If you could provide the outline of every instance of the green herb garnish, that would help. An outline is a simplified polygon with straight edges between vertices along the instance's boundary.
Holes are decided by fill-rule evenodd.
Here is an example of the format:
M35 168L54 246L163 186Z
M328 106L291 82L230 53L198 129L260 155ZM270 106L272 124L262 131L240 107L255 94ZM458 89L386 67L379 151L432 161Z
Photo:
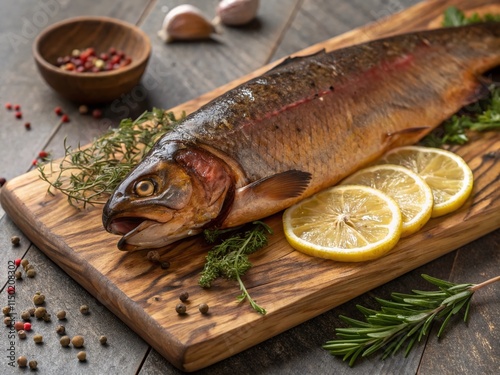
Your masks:
M436 291L426 291L414 290L412 294L392 293L391 300L376 299L381 306L381 310L379 311L360 306L356 306L365 317L366 322L342 316L339 317L351 327L345 328L336 328L337 339L327 342L323 347L333 355L342 356L344 361L349 361L349 365L353 366L357 358L368 356L383 348L382 360L396 353L406 344L405 357L417 341L419 342L429 332L431 324L434 320L442 319L441 326L436 336L440 337L451 318L465 307L464 321L467 321L472 295L479 289L489 284L500 281L500 276L495 277L480 284L456 284L425 275L421 276L426 280L440 289Z
M41 179L49 183L48 193L52 194L52 188L57 190L66 195L70 204L76 206L81 203L85 209L87 204L105 204L107 197L137 163L141 160L162 134L171 129L176 121L175 116L170 112L155 108L150 112L145 112L137 120L126 119L122 120L118 128L112 129L86 147L78 147L73 149L64 142L65 156L60 163L55 173L52 167L52 160L47 164L43 164L38 167Z
M442 23L442 27L449 27L460 26L477 23L486 22L500 22L500 15L495 14L486 14L481 16L477 13L472 14L470 17L467 17L463 11L454 6L446 8L444 15L444 19Z
M500 87L492 85L490 88L490 93L486 99L478 101L475 106L470 106L466 109L466 113L453 116L447 120L439 127L434 130L428 135L422 139L421 143L427 146L434 147L439 147L445 144L465 144L468 140L466 131L483 131L500 130Z
M251 228L242 233L231 233L230 237L225 239L208 252L204 268L198 284L204 288L209 288L218 277L223 277L227 279L237 280L242 293L236 299L241 302L247 299L254 310L263 315L266 315L266 310L260 306L252 299L241 278L252 266L248 256L266 245L268 240L267 235L272 233L271 227L260 221L254 221ZM204 234L207 242L213 243L222 235L235 230L206 230Z

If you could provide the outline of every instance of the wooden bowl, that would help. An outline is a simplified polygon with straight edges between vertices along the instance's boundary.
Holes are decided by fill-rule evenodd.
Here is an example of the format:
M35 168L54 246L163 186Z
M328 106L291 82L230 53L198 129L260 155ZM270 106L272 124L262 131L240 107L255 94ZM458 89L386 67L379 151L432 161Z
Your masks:
M33 46L33 52L37 67L45 81L59 94L79 104L86 104L110 102L133 89L139 82L144 72L151 53L151 45L148 36L141 30L135 26L113 18L84 16L68 19L49 26L38 35ZM123 52L133 60L129 65L113 70L94 73L69 71L63 69L55 65L58 57L70 55L74 49L82 50L89 47L94 47L97 53L107 52L111 46Z

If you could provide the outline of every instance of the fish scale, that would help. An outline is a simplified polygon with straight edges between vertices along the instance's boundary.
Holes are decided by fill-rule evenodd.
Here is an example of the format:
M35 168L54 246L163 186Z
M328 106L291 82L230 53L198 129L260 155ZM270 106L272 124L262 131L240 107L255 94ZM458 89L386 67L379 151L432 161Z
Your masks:
M465 105L477 100L482 86L479 75L500 64L500 24L477 24L463 27L434 30L396 36L330 52L321 51L311 56L289 58L268 72L229 91L208 103L181 121L175 128L160 139L145 158L124 180L109 199L103 213L103 223L108 231L124 235L118 246L125 250L159 247L211 227L225 227L238 225L271 215L314 193L334 184L372 161L391 148L414 143ZM152 195L144 196L134 188L139 181L151 185Z

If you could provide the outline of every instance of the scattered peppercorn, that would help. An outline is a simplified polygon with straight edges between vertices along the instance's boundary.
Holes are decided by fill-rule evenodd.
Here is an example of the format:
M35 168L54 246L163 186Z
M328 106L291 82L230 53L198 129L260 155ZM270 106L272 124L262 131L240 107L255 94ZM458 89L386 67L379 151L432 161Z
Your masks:
M69 55L58 57L55 65L64 70L71 71L75 71L81 73L89 72L94 73L105 71L115 70L128 65L132 62L131 58L126 56L124 52L118 51L115 49L109 49L108 53L104 52L100 53L96 53L95 48L90 47L83 50L75 49Z
M164 269L168 269L170 266L170 262L166 261L162 261L164 262L161 262L161 268Z
M89 314L89 306L87 305L81 305L79 310L82 314L87 315Z
M63 111L61 107L59 106L58 106L54 108L54 112L59 116L61 116L63 113Z
M56 329L56 332L60 335L64 335L65 333L65 326L61 325L58 325Z
M8 316L9 315L11 311L11 307L9 306L5 306L4 308L3 306L2 313L6 316Z
M33 303L36 305L40 305L44 303L45 301L45 295L41 294L35 294L33 298Z
M34 314L36 318L40 319L44 318L43 317L47 312L45 307L37 307L35 310Z
M43 343L43 336L39 334L37 334L33 336L33 339L36 344L40 344Z
M33 316L31 317L35 316L35 314L36 308L32 307L34 308L29 308L28 311L30 315L31 316Z
M46 159L49 155L49 153L45 151L41 150L43 151L40 151L38 156L39 156L40 159Z
M22 312L21 317L24 321L30 321L31 316L28 310L26 310Z
M24 323L21 321L16 321L14 325L14 329L17 331L23 330L24 328Z
M207 314L209 310L209 306L205 303L203 303L199 305L199 309L200 313L205 314Z
M45 313L42 318L45 322L50 322L51 320L51 314L47 313Z
M102 118L103 112L102 114L102 110L98 109L94 109L92 112L92 114L93 118L98 119Z
M31 360L30 362L29 360L29 365L30 369L34 370L37 369L37 361L35 360Z
M59 310L61 311L58 311L56 315L59 320L64 320L66 317L66 312L63 310Z
M28 130L32 129L31 128L31 124L30 122L26 122L24 125L24 127Z
M70 122L69 116L67 114L63 114L65 115L62 115L61 120L63 123L67 123Z
M15 105L14 106L14 110L19 111L21 108L22 107L18 104L17 104Z
M38 164L38 160L37 159L33 159L32 164L34 166L36 166Z
M27 335L26 336L26 331L24 330L20 330L19 329L18 334L19 339L26 339Z
M12 108L12 104L8 102L8 103L5 104L5 107L7 110L11 110Z
M176 312L180 315L184 315L186 312L186 305L182 303L180 303L176 305Z
M107 343L107 337L103 335L102 334L99 338L99 341L101 345L106 345Z
M4 323L6 326L10 326L12 323L12 318L9 316L8 316L4 318Z
M60 339L60 343L62 347L68 347L71 341L72 340L68 337L70 336L64 336Z
M28 362L27 358L24 356L19 356L17 360L18 366L23 368L27 366Z
M6 183L6 179L4 177L0 177L0 187L1 187Z
M179 298L182 302L186 302L187 301L189 297L189 293L187 292L182 292L179 297Z
M87 106L85 105L80 105L79 108L79 113L83 115L87 114L89 110Z
M22 119L22 112L20 111L16 111L15 113L15 117L18 119Z
M23 259L21 262L21 266L26 270L27 265L28 267L29 261L27 259Z
M82 362L85 361L86 361L86 353L85 351L81 351L79 352L78 352L77 356L78 360Z
M81 348L84 344L84 338L82 336L78 335L76 336L74 336L71 340L72 345L76 348Z
M19 245L20 241L20 238L17 236L12 236L11 239L11 243L15 246Z
M160 256L158 252L153 250L154 251L149 251L146 256L149 261L156 263L160 261Z
M31 264L27 264L25 268L26 272L27 271L31 269L34 269L34 266Z
M36 275L36 271L32 268L30 269L28 269L26 273L29 278L34 278Z
M10 286L7 288L7 292L10 296L11 295L15 294L15 288L14 286Z
M24 325L23 329L25 330L23 331L31 331L32 326L31 323L27 322L25 322Z
M22 272L18 270L18 271L15 272L15 277L17 280L21 280L22 278Z
M21 263L21 259L20 258L16 258L14 262L16 266L19 266Z

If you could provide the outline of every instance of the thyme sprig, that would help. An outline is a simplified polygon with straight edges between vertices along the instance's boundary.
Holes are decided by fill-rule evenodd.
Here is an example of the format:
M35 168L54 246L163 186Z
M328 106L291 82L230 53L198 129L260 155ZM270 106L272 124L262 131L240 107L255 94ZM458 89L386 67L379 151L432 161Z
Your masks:
M406 357L417 341L420 342L422 338L428 334L432 322L441 319L442 323L436 336L440 337L451 318L465 307L464 322L468 319L471 299L474 292L483 287L500 280L500 276L495 277L480 284L456 284L426 275L421 276L426 280L440 289L436 291L429 291L413 290L413 294L392 293L391 300L376 298L381 307L380 311L371 309L358 305L357 307L365 317L366 321L361 321L344 316L339 317L351 327L345 328L336 328L337 339L326 342L322 347L333 355L340 356L352 366L359 357L366 357L384 348L382 360L398 352L406 344L405 355Z
M127 174L146 154L160 136L172 128L177 120L173 113L154 108L151 112L144 112L137 120L127 119L122 120L118 128L110 130L102 136L93 141L88 147L78 146L75 150L64 141L65 156L59 164L56 171L53 167L53 161L38 166L40 178L49 184L48 193L53 195L52 188L66 195L70 204L77 207L80 203L84 209L87 204L104 204L107 197L124 178Z
M486 22L496 22L500 21L500 15L496 14L491 14L489 13L481 16L477 13L473 13L471 16L467 17L463 11L454 6L450 6L445 10L444 14L444 18L442 23L443 27L449 27L460 26L477 23Z
M242 233L240 227L238 232L231 230L206 230L204 234L207 242L213 243L226 233L230 235L209 251L206 257L206 261L199 280L199 285L205 288L209 288L216 279L220 277L233 280L237 280L241 293L237 298L238 302L243 302L246 298L253 309L263 315L266 315L266 310L257 304L250 295L241 278L252 266L248 256L266 245L268 240L267 234L272 234L271 227L260 221L255 221L251 224L251 228Z

